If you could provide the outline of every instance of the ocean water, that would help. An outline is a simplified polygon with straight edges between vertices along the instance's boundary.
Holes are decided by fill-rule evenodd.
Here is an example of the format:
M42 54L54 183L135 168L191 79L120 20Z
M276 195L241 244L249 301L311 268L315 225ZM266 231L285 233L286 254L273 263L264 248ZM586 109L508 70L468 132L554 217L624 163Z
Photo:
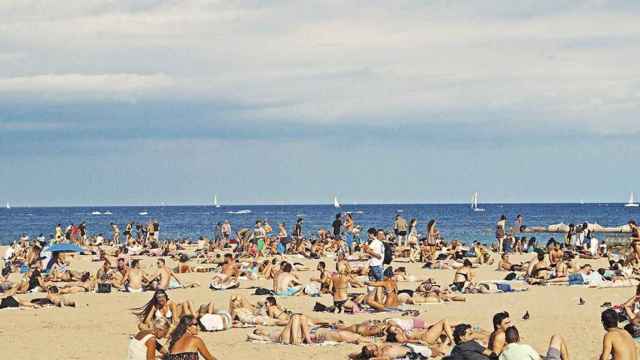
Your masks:
M216 223L227 219L231 222L233 231L246 227L252 227L257 219L267 219L277 233L276 223L285 222L290 233L297 217L304 217L303 229L306 235L323 228L329 228L337 212L352 212L356 224L362 225L364 230L370 227L390 229L395 215L399 213L408 220L417 218L419 233L424 233L427 222L434 217L444 238L489 243L494 240L495 223L502 214L506 215L510 225L518 214L522 214L527 226L541 226L559 222L579 224L586 221L607 226L616 226L624 224L631 218L640 218L640 208L625 208L623 204L603 203L599 204L483 204L484 212L473 212L467 204L390 204L344 205L339 210L330 205L296 205L224 206L217 208L210 206L127 206L61 207L0 208L0 244L6 244L18 239L23 232L33 237L41 233L48 237L54 230L56 224L86 223L89 234L103 233L107 237L111 236L110 222L118 223L123 232L125 223L130 221L146 223L151 219L157 219L160 223L160 239L196 239L202 235L211 237ZM538 239L545 240L550 236L538 235ZM98 215L91 214L96 211L102 213Z

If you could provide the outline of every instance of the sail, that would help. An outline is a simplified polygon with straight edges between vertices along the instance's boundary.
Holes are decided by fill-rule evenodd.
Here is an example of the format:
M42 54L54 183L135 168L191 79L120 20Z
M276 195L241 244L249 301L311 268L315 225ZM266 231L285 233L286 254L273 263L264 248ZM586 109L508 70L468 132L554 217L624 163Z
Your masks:
M10 209L11 208L9 202L7 202L6 205L6 209Z
M634 198L634 193L632 192L631 191L628 203L631 204L633 204L635 199Z
M213 205L217 208L221 206L218 203L217 199L217 195L214 195L214 201Z
M340 208L340 203L338 201L337 197L334 196L334 207L336 208Z

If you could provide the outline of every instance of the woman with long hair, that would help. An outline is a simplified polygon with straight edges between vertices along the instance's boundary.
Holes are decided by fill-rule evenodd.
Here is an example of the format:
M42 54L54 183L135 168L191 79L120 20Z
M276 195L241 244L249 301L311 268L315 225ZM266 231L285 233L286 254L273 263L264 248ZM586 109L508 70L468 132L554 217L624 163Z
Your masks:
M198 360L200 355L206 360L214 360L216 359L209 351L201 338L197 336L198 332L199 324L195 317L191 315L185 315L180 320L176 328L171 334L169 344L169 352L167 355L166 360Z
M178 304L168 298L167 293L163 290L160 289L155 291L153 296L146 304L141 307L132 309L134 314L138 317L140 322L138 326L139 330L151 330L152 326L153 320L160 318L166 318L174 327L178 322L181 315L189 314L194 315L193 307L190 301Z

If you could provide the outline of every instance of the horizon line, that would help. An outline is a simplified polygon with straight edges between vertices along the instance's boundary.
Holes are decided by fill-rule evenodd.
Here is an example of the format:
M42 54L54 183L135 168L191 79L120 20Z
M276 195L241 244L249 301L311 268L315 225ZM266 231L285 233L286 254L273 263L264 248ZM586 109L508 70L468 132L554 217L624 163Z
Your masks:
M111 204L89 205L23 205L11 206L11 209L28 208L71 208L126 207L214 207L214 204L202 204L175 203L171 204ZM482 205L578 205L599 205L618 204L623 205L627 203L623 202L530 202L508 202L483 202ZM414 202L357 202L353 203L342 203L341 207L349 206L370 205L469 205L469 202L434 202L430 203ZM290 203L268 202L261 202L257 203L239 203L219 204L220 208L227 206L239 207L240 206L329 206L334 207L331 203L312 202L308 203Z

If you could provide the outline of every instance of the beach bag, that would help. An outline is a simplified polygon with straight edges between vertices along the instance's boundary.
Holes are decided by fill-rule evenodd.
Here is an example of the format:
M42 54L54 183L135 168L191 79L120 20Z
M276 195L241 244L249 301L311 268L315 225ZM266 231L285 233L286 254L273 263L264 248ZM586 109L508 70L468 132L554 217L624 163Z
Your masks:
M325 305L321 303L317 302L316 302L313 309L314 312L327 312L329 308Z
M391 263L393 259L393 250L390 244L385 244L384 251L383 264L386 265L391 264Z
M109 283L98 283L96 293L111 293L112 289L112 285Z
M510 272L504 279L504 280L509 281L515 280L517 276L518 275L514 272Z
M268 289L264 288L261 288L259 287L255 289L254 295L274 295L274 292Z

